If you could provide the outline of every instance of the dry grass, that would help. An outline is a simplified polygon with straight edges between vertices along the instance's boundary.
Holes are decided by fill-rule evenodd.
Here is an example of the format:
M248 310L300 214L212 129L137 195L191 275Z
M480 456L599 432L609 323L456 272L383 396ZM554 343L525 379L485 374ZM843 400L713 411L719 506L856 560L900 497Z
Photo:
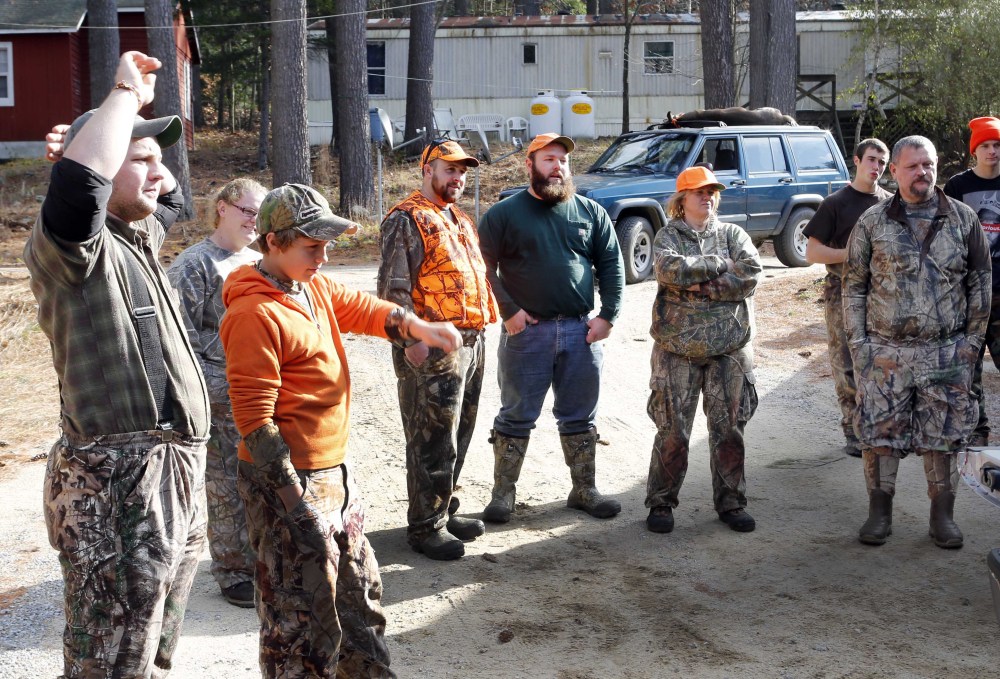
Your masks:
M47 449L57 433L59 407L56 378L52 365L49 344L35 322L37 307L28 286L27 276L23 274L0 275L0 379L0 392L6 396L0 403L0 464L16 460L25 460Z
M161 253L163 262L169 265L180 251L205 237L211 230L211 213L214 195L227 180L239 176L249 176L269 187L272 182L271 171L256 169L256 134L244 132L232 134L202 128L196 136L197 148L188 153L196 215L194 220L178 223L172 231ZM20 265L24 241L37 215L41 198L45 194L51 164L39 159L0 163L0 264ZM420 176L416 158L389 153L383 155L383 206L385 212L420 185ZM483 164L480 169L480 204L482 213L496 201L501 189L526 182L522 152L490 165ZM327 147L315 147L313 153L312 168L315 188L323 192L335 209L339 204L339 160L331 156ZM364 226L358 235L340 243L342 255L363 260L377 260L378 209L357 218ZM610 139L581 140L573 157L573 170L580 173L587 168L610 143ZM475 174L470 172L465 195L459 205L470 214L474 214ZM490 147L495 158L513 149L509 145Z

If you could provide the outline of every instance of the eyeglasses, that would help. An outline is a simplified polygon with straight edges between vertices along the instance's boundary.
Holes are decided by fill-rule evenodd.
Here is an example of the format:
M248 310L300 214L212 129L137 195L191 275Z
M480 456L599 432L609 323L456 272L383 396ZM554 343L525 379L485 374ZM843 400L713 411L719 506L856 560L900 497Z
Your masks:
M229 203L234 207L241 211L247 219L257 219L258 211L252 208L244 207L235 204Z
M425 150L421 157L421 166L427 164L434 150L452 140L446 138L439 138L432 140L431 144Z

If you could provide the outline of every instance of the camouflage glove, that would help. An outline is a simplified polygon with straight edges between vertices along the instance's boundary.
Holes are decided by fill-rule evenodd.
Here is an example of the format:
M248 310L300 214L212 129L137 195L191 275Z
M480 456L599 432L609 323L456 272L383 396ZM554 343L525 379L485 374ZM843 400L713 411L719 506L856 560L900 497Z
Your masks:
M296 485L301 485L298 475L290 460L290 452L276 425L270 423L264 425L247 435L244 440L253 462L268 484L275 489Z

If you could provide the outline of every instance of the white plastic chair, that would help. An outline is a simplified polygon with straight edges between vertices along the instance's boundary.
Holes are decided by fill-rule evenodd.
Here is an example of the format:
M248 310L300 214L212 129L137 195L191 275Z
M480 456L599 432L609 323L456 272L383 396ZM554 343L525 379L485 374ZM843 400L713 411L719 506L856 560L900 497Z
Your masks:
M502 140L505 140L505 133L504 120L502 115L498 114L482 113L484 114L471 114L460 116L456 127L459 132L463 132L478 129L485 134L492 132L496 133L497 137Z
M528 121L523 117L516 116L507 118L505 122L506 140L510 141L516 136L523 142L527 141L527 137Z

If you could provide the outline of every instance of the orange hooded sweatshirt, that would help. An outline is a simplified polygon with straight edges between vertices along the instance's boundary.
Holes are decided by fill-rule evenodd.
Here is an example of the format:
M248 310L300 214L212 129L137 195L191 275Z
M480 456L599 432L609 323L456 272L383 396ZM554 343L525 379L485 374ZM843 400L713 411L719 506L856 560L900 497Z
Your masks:
M303 306L267 281L251 264L234 270L224 283L223 298L227 308L219 330L227 358L227 374L235 424L243 437L273 421L290 450L293 467L304 470L322 469L341 464L345 460L349 429L350 381L341 331L384 337L386 316L397 306L363 292L350 290L320 273L305 288L318 318L315 323ZM241 460L253 462L242 440L237 451Z

